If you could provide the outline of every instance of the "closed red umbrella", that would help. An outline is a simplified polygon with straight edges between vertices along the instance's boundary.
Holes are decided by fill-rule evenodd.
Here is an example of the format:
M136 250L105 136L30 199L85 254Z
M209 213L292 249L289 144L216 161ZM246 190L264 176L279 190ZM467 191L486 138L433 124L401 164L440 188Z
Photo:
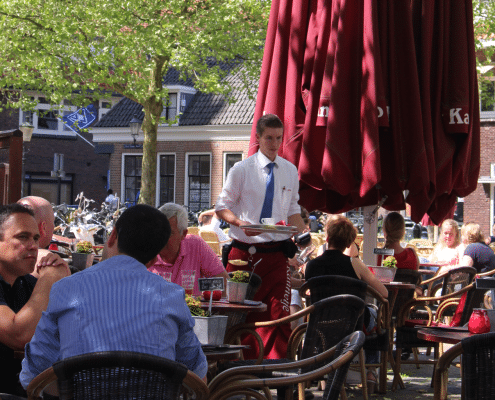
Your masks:
M285 132L281 155L295 164L299 171L301 204L308 208L331 212L345 211L360 206L377 204L384 195L389 196L383 207L390 209L404 209L406 200L411 206L413 220L419 221L426 212L436 221L449 212L457 196L463 196L475 189L479 167L479 127L471 1L467 0L452 0L437 2L426 0L412 0L407 2L360 0L275 0L272 5L255 116L255 121L265 112L276 113L285 123ZM250 155L258 148L253 127Z

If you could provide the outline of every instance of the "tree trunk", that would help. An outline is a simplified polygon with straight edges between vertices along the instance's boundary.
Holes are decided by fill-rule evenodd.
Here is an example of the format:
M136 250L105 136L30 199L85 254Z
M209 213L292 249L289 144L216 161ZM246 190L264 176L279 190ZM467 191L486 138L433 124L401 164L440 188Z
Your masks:
M156 186L156 172L157 162L156 157L157 135L158 120L160 113L157 116L152 114L150 110L145 108L145 116L143 121L142 128L144 134L141 184L139 199L138 203L155 206ZM155 123L152 122L154 119Z
M144 134L140 195L137 203L155 206L156 190L157 162L156 158L157 136L157 131L160 117L163 110L163 99L164 95L162 82L163 78L163 71L166 58L162 57L154 58L155 67L151 74L151 81L149 89L150 96L145 102L143 106L145 115L142 125L142 129Z

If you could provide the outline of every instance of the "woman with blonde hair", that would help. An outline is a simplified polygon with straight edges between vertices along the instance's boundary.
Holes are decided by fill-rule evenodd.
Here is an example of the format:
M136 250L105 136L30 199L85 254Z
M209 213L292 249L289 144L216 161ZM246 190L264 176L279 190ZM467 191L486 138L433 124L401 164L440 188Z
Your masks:
M403 248L400 243L405 235L405 221L401 214L394 212L390 212L385 217L383 225L383 231L385 239L385 244L384 248L394 250L394 256L397 261L397 269L406 269L419 270L419 259L414 248ZM382 256L378 255L377 265L381 265L382 260Z
M484 236L479 225L471 222L464 225L461 229L461 235L462 243L465 247L464 253L461 262L461 266L472 266L479 272L487 272L493 270L495 267L495 254L493 251L485 242Z
M462 254L461 250L463 247L461 243L458 223L452 219L445 219L441 226L441 232L439 240L435 246L429 260L431 262L446 266L455 266L459 264Z

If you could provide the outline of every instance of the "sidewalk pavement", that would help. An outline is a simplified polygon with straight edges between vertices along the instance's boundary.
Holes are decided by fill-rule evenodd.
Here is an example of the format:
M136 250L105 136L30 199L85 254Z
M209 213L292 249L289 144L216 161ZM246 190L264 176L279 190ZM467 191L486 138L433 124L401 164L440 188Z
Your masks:
M405 385L405 389L398 389L394 392L391 391L393 376L392 370L389 369L387 375L387 390L386 394L374 394L369 397L370 399L401 400L433 399L433 388L430 386L433 369L433 365L421 364L419 369L413 364L401 365L401 374ZM457 358L449 370L448 398L453 400L461 398L461 388L460 369L454 365L460 362ZM362 391L360 385L354 385L346 389L348 399L359 400L363 399ZM323 392L313 389L314 400L321 400ZM430 358L424 355L424 349L421 349L420 359ZM448 345L444 345L444 351L451 347ZM275 400L276 398L276 391L272 391Z

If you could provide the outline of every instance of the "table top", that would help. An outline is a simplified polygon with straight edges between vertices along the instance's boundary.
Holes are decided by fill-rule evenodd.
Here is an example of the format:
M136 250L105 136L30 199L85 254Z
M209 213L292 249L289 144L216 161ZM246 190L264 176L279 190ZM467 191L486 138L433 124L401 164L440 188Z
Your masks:
M259 312L263 312L267 310L267 306L265 303L246 300L246 303L230 303L225 299L220 299L222 300L212 302L212 311L218 311L222 312L229 311ZM200 308L207 310L209 307L209 301L201 301Z
M217 346L203 345L202 348L208 362L239 359L241 356L242 349L249 347L250 346L231 346L227 345L221 346Z
M417 334L418 338L421 339L440 343L457 344L463 339L471 336L475 335L466 330L455 330L451 328L447 328L443 329L439 327L424 328L419 330Z
M383 283L387 290L410 289L415 289L416 285L411 283L401 282L390 282L388 283Z

